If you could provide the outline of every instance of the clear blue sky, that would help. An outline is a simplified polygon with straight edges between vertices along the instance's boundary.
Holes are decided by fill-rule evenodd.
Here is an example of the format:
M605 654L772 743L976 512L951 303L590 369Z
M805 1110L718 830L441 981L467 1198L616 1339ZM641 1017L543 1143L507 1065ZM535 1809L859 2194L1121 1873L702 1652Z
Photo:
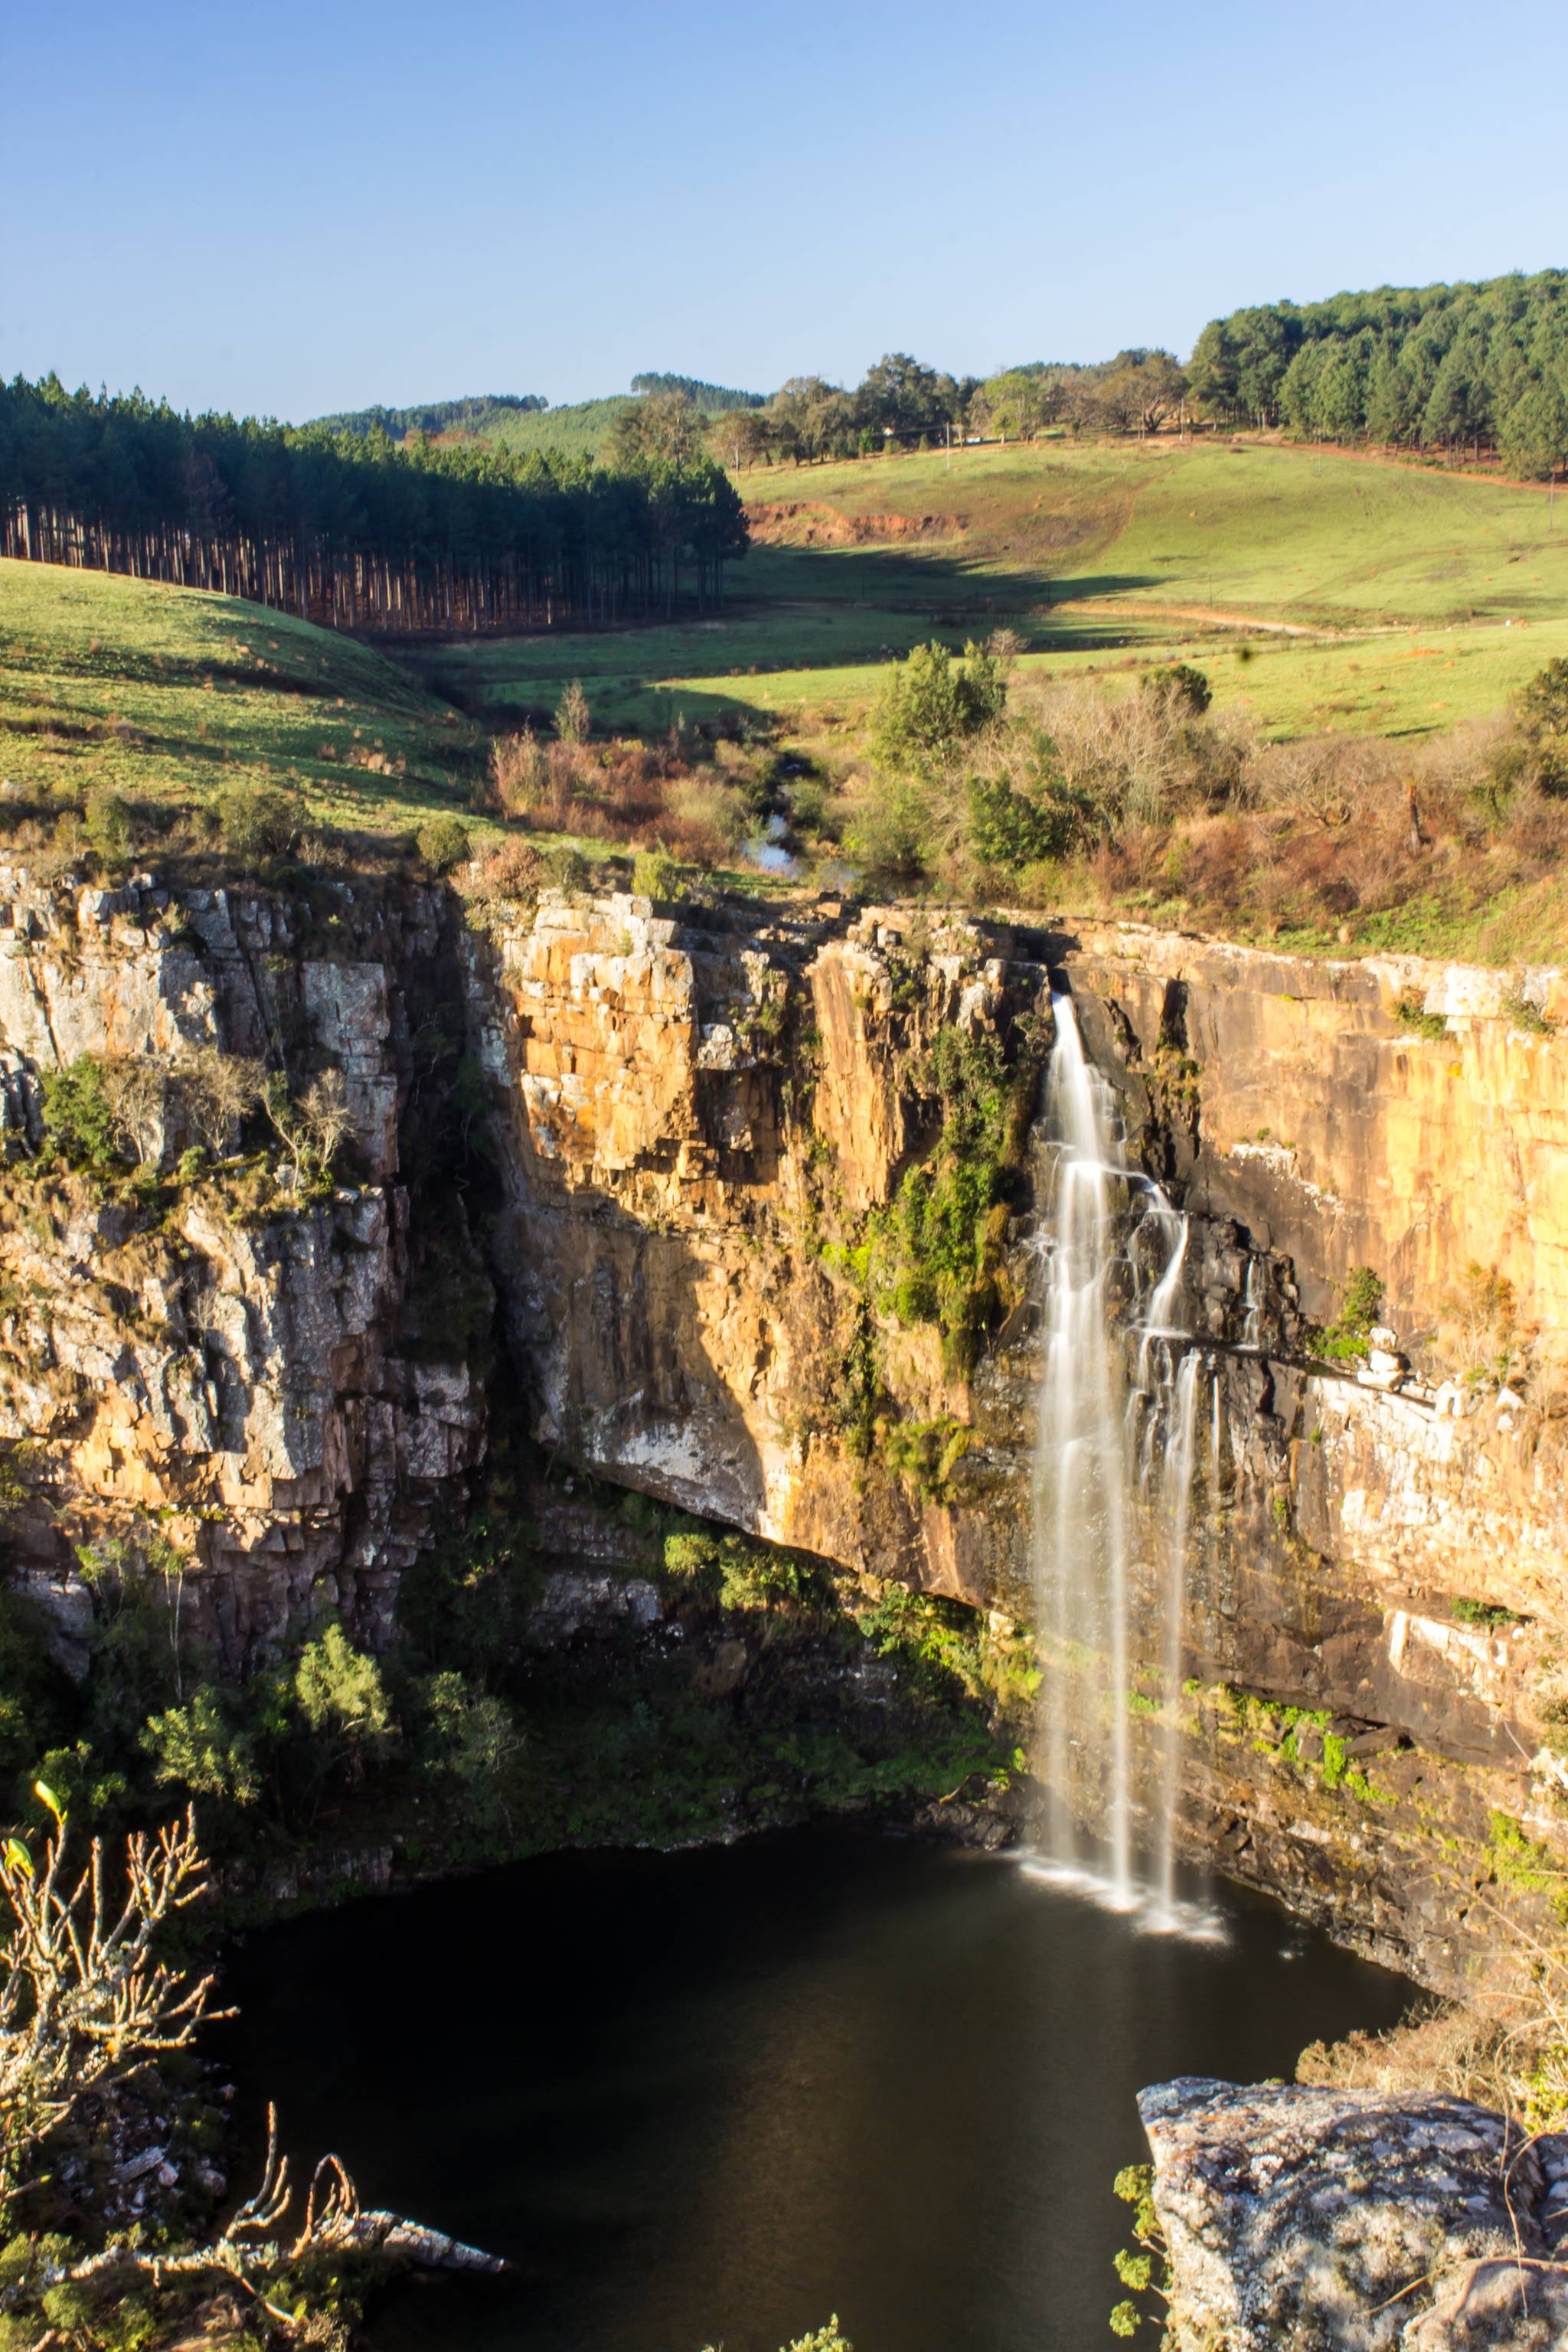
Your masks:
M378 0L85 1L9 10L1 45L7 222L0 261L0 369L165 393L178 404L303 417L332 407L531 390L558 402L623 388L638 368L668 368L765 391L794 372L852 381L889 347L962 373L1033 357L1099 358L1129 342L1163 342L1184 356L1205 319L1245 301L1568 263L1568 154L1556 89L1563 11L1526 0L1490 18L1444 0L1198 6L814 0L767 9L741 0L468 0L458 8Z

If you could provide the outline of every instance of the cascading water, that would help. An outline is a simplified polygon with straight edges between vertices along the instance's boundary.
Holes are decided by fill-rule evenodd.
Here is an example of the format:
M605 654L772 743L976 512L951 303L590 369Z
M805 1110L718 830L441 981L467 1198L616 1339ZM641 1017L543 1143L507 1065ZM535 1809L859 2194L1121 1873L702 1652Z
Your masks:
M1151 1926L1175 1926L1180 1682L1202 1363L1180 1319L1188 1222L1156 1184L1129 1166L1115 1094L1087 1056L1070 996L1053 994L1056 1040L1047 1072L1046 1110L1052 1165L1042 1238L1044 1345L1036 1448L1035 1586L1042 1653L1042 1767L1048 1792L1043 1862L1052 1875L1089 1887L1119 1908L1142 1908ZM1134 1855L1133 1684L1138 1674L1157 1675L1163 1706L1156 1788L1144 1790L1153 1884L1138 1875ZM1129 1378L1129 1339L1136 1339L1135 1376ZM1086 1812L1100 1822L1098 1838L1082 1826Z

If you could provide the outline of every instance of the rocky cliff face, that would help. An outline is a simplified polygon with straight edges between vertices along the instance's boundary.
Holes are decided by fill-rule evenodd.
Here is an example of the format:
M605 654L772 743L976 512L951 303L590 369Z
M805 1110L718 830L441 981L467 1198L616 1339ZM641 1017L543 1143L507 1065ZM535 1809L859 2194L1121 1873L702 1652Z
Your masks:
M940 1030L1009 1037L1015 1056L1048 1040L1049 983L1070 988L1091 1054L1121 1096L1131 1150L1190 1211L1184 1320L1205 1357L1206 1458L1193 1570L1186 1789L1189 1840L1378 1954L1441 1983L1459 1980L1475 1949L1453 1887L1430 1881L1425 1832L1436 1818L1479 1853L1495 1811L1554 1841L1565 1819L1555 1659L1568 1611L1560 1370L1568 1328L1568 1050L1549 1026L1568 1009L1568 985L1552 974L1504 976L1409 961L1330 964L1114 928L1066 932L818 907L761 925L675 922L626 898L589 908L549 903L473 955L469 1005L511 1134L502 1286L545 1441L605 1475L759 1533L1023 1617L1031 1612L1031 1425L1038 1365L1027 1154L998 1244L997 1300L986 1348L968 1372L945 1366L935 1329L868 1300L855 1251L941 1129L928 1057ZM1379 1273L1396 1334L1423 1373L1324 1368L1307 1339L1359 1264ZM1513 1341L1529 1340L1533 1371L1500 1381L1421 1341L1453 1318L1471 1265L1511 1305ZM856 1409L875 1358L873 1425Z
M43 1439L47 1481L26 1521L27 1570L69 1616L75 1542L141 1513L195 1548L201 1607L235 1664L325 1596L373 1639L437 1502L460 1503L486 1441L474 1317L454 1326L452 1294L484 1288L458 1193L426 1157L432 1134L455 1122L454 1057L466 1048L488 1074L500 1194L487 1245L512 1369L504 1391L556 1455L695 1512L1022 1620L1029 1615L1040 1207L1050 1152L1028 1117L1058 988L1070 989L1089 1050L1120 1097L1130 1152L1190 1213L1181 1318L1204 1363L1184 1712L1188 1843L1436 1983L1460 1980L1481 1933L1426 1865L1436 1823L1480 1874L1494 1811L1552 1843L1568 1818L1559 1654L1568 1626L1562 1371L1568 1330L1568 982L1401 961L1321 963L1117 927L1062 929L816 904L658 912L633 898L487 912L481 928L440 893L319 884L289 907L260 893L39 890L1 876L0 1046L12 1134L37 1134L39 1076L87 1052L173 1063L198 1045L342 1071L359 1141L361 1180L306 1203L225 1179L169 1184L145 1210L13 1162L0 1237L0 1434ZM944 1037L1011 1076L1018 1117L962 1324L942 1268L889 1289L876 1260L909 1171L935 1164L954 1115L937 1070ZM1308 1344L1357 1265L1376 1270L1398 1345L1378 1385ZM175 1114L148 1147L169 1171L184 1142Z
M37 1449L32 1498L16 1530L25 1577L68 1631L87 1612L77 1549L132 1525L155 1526L196 1560L188 1598L193 1615L235 1667L328 1604L373 1638L386 1628L399 1572L414 1556L437 1498L460 1492L483 1447L483 1401L469 1364L420 1346L416 1278L424 1247L399 1171L399 1130L415 1081L417 1032L456 972L449 919L435 894L405 894L394 904L344 888L321 892L313 912L259 895L165 891L144 877L118 890L35 890L18 875L0 874L0 1036L11 1152L0 1219L0 1435ZM168 1073L202 1048L342 1072L363 1179L302 1203L251 1171L108 1195L87 1177L37 1177L25 1150L38 1129L40 1078L89 1055ZM171 1097L149 1111L148 1176L185 1143Z

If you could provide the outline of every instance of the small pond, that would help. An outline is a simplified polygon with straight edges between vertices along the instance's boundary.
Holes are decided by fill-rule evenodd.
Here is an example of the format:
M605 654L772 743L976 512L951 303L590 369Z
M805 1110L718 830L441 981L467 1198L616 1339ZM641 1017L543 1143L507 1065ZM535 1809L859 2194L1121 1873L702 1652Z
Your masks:
M808 1830L687 1854L567 1854L256 1933L233 1955L223 1990L244 2008L230 2050L248 2121L275 2095L291 2148L342 2153L369 2204L391 2206L510 2258L510 2279L415 2281L377 2315L377 2352L766 2352L837 2312L858 2352L1110 2352L1106 2314L1122 2294L1110 2265L1128 2216L1110 2190L1117 2168L1145 2155L1132 2099L1138 2086L1179 2073L1288 2078L1303 2042L1394 2020L1410 1989L1234 1889L1219 1895L1220 1940L1151 1937L1002 1858L838 1830Z

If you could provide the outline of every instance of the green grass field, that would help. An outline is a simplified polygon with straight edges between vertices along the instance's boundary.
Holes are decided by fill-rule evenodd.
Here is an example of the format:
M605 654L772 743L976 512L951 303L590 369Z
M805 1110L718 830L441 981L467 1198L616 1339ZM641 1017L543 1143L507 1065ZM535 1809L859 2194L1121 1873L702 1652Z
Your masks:
M924 581L927 598L1015 599L1023 605L1129 598L1326 625L1554 616L1568 610L1568 506L1560 530L1547 493L1448 472L1279 445L1174 442L1075 445L1053 438L1032 448L988 448L871 460L812 468L756 468L736 478L750 504L817 506L845 518L951 519L950 534L881 547L774 546L753 551L736 584L768 596L871 596L890 601Z
M1220 706L1245 702L1269 736L1339 731L1419 735L1500 709L1545 660L1568 651L1568 507L1561 533L1545 494L1454 474L1276 446L1085 445L1055 440L1035 447L989 448L743 473L738 484L770 534L731 570L726 616L679 625L454 647L416 657L426 672L496 725L549 713L572 677L582 679L602 726L640 731L740 711L783 720L813 709L848 714L875 696L882 664L934 634L955 645L1005 623L1025 640L1024 676L1073 677L1145 660L1192 659L1209 669ZM885 530L885 543L823 544L848 530ZM1237 638L1247 640L1253 660L1235 658Z
M1219 709L1244 707L1271 738L1342 731L1413 739L1499 709L1549 658L1568 655L1568 509L1560 534L1544 494L1459 476L1271 446L1091 445L1054 440L1035 448L984 449L743 474L739 482L772 534L732 569L725 614L667 625L414 648L395 660L279 614L222 598L92 573L0 562L0 775L26 789L46 782L201 799L237 779L296 782L318 821L392 833L466 801L483 750L479 728L449 707L448 695L488 728L548 718L569 680L582 679L600 730L647 732L738 714L810 732L819 716L847 724L874 698L889 661L934 634L955 645L1005 622L1024 641L1019 682L1126 676L1151 661L1192 660L1208 672Z
M238 782L294 783L305 796L313 818L349 829L402 831L433 812L464 804L480 751L476 730L400 667L354 641L240 601L100 573L0 561L0 777L25 790L110 786L145 797L200 801Z

